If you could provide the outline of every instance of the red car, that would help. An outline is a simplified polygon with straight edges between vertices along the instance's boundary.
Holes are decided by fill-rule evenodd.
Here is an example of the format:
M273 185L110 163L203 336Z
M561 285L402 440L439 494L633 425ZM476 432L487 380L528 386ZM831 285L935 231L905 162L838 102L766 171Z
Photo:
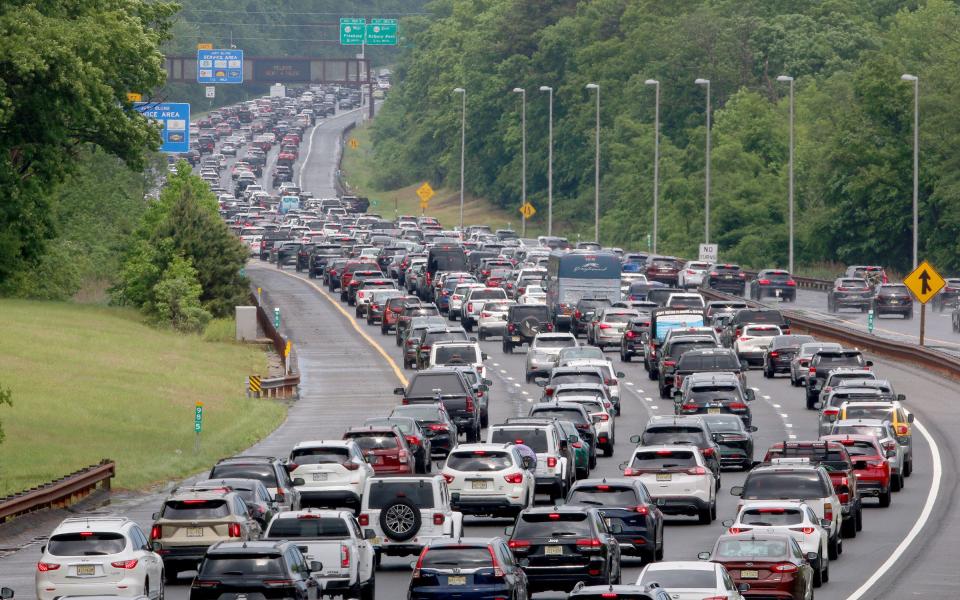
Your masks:
M796 541L788 534L722 535L717 541L712 553L700 553L699 558L723 565L745 598L756 598L786 600L803 600L812 595L814 570L811 563L816 559L816 552L805 555Z
M401 296L388 299L383 311L383 316L381 322L381 333L385 335L391 330L395 328L401 311L406 304L413 304L420 305L420 300L415 296Z
M367 426L363 427L349 428L342 439L355 441L363 453L366 460L373 467L375 474L413 474L415 465L414 456L405 437L396 426Z
M675 287L678 285L678 277L683 264L679 259L667 256L654 256L647 259L646 276L649 281L657 281Z
M379 271L379 267L374 261L366 260L358 260L347 262L344 266L340 274L341 301L346 301L347 297L347 290L352 278L354 272L359 270L374 269Z
M891 473L890 466L886 459L884 450L875 436L850 434L822 436L823 441L838 442L845 446L852 459L858 487L861 495L877 497L881 507L889 507L891 499Z

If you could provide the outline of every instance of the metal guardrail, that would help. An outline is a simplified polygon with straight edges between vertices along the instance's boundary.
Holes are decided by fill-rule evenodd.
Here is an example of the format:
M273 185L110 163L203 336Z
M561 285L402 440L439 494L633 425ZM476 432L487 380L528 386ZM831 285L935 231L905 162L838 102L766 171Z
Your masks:
M115 475L116 465L111 459L103 459L99 464L95 464L50 482L0 499L0 524L20 516L43 509L69 506L87 496L97 489L110 490L110 481Z
M259 378L259 390L255 390L250 387L251 394L255 397L288 398L297 396L301 376L297 373L288 372L285 376L273 378ZM287 339L278 332L270 316L260 304L256 294L251 292L250 297L252 304L256 307L258 324L260 328L271 341L274 349L279 356L283 357L286 351Z

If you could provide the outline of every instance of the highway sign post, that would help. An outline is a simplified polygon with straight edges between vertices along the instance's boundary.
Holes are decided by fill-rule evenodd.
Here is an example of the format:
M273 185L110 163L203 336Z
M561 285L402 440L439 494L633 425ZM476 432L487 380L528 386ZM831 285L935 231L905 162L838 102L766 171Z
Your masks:
M203 404L201 401L197 401L195 405L195 418L194 422L195 434L195 453L199 453L200 449L200 438L202 430L203 410Z
M427 208L429 200L434 196L435 192L429 184L428 182L424 182L416 191L416 193L420 199L420 207L423 214Z
M365 40L366 32L366 26L365 19L361 18L340 18L340 45L363 45Z
M873 308L868 311L867 321L868 333L872 333L874 329L874 324L875 314Z
M945 285L945 279L926 261L923 261L902 281L921 305L919 344L923 347L925 334L925 306Z
M281 319L280 312L280 308L275 306L274 311L274 327L279 330Z
M398 23L396 19L371 19L370 23L366 25L365 31L366 35L365 39L365 43L372 46L379 45L398 45Z
M157 103L135 102L133 108L148 118L160 123L162 127L160 151L171 153L184 153L189 151L190 103Z
M235 49L197 49L197 82L201 84L243 84L243 50Z
M716 262L718 259L718 244L704 243L699 245L699 260L706 262Z

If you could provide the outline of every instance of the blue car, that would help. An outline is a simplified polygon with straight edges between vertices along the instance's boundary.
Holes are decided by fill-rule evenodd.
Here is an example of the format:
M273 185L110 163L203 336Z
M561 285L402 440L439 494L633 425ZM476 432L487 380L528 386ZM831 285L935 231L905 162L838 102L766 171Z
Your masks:
M435 600L453 598L460 600L493 600L499 598L527 598L527 576L515 560L504 538L497 537L492 539L476 538L465 538L434 541L423 549L414 568L408 591L408 600Z

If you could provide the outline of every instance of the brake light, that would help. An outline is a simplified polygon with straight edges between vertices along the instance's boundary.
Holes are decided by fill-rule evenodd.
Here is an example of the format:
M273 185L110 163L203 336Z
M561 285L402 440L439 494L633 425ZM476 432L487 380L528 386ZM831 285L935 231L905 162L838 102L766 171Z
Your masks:
M730 410L738 410L742 411L747 409L747 405L743 403L739 402L734 402L729 405Z
M132 559L128 560L114 562L111 562L111 566L121 569L133 569L137 567L138 561L137 559Z
M758 284L763 285L768 285L770 284L770 280L768 279L760 279L759 281L758 279Z
M738 341L748 341L753 338L747 336L742 336L738 338Z
M647 506L645 505L639 505L635 507L634 508L634 512L635 512L641 515L647 515L649 514L649 510Z
M608 329L612 326L606 323L602 323L599 325L599 329L603 330Z
M417 437L413 436L405 436L405 438L409 444L416 446L419 446L419 440Z
M789 529L794 531L801 532L806 535L812 535L816 530L812 527L794 527Z
M842 505L843 504L847 504L849 501L849 494L847 493L838 493L838 498Z
M909 428L905 425L901 424L896 426L896 431L897 435L902 436L906 436L909 432Z
M705 475L707 472L706 468L700 466L699 466L688 469L686 472L691 475Z
M524 552L529 551L532 542L525 540L511 540L508 542L508 546L511 550Z
M833 520L833 507L831 502L824 502L824 518L831 521Z
M735 535L742 533L748 532L752 530L752 528L746 527L732 527L728 529L728 533Z
M798 571L798 567L792 563L781 563L771 567L771 571L778 573L793 573Z
M464 409L468 412L474 412L474 404L473 399L469 394L466 398L466 409Z
M231 537L241 537L241 529L239 523L232 523L228 525L228 535Z
M609 420L609 414L603 413L601 414L600 415L600 420L604 422L610 421Z
M45 572L57 570L60 568L60 564L41 562L37 562L37 570L40 572Z
M432 424L428 426L431 431L447 431L448 429L449 428L445 425L441 424Z
M365 513L361 513L358 518L358 524L361 526L369 526L369 515Z
M447 473L443 473L443 476L447 483L447 484L451 484L455 481L455 476Z
M811 376L815 377L816 373L816 368L812 366L809 368L808 375Z
M712 277L714 277L718 276L718 272L715 271L711 271L709 275Z
M443 525L445 521L445 515L442 513L434 513L433 518L433 524L436 525Z
M891 441L887 441L882 444L884 450L889 451L895 450L896 446L896 442Z
M631 468L628 467L624 469L624 476L637 476L641 474L640 470L635 470Z
M555 457L548 457L547 460L547 464L548 468L555 468L557 465L557 458Z
M702 455L706 457L710 457L714 456L714 449L712 448L706 448L702 450Z
M574 317L577 319L580 319L582 315L581 311L580 310L576 310L574 313Z
M481 318L490 318L492 315L493 314L485 311L484 311L480 313Z
M505 482L512 484L521 484L523 480L523 476L520 472L504 476Z
M779 357L779 352L775 351L771 351L769 355L773 358Z
M664 362L664 366L667 367L675 367L676 365L676 361L669 360L665 360Z
M697 406L696 404L686 403L681 406L681 410L686 411L693 411L697 410Z
M827 408L823 410L823 414L826 416L836 416L840 413L838 408Z
M553 323L547 323L546 326L546 328L548 332L552 332L554 330L554 326Z
M345 545L341 545L340 550L340 556L341 568L346 569L350 567L350 552L349 547Z
M162 538L162 527L159 525L154 525L151 527L150 538L152 540L157 540Z
M738 275L740 279L745 279L745 274L744 272L740 272Z
M268 580L263 580L263 584L267 587L284 587L293 585L293 580L289 579L272 579Z
M628 339L633 339L635 336L636 335L634 331L630 330L631 331L627 331L625 335Z
M551 387L545 388L545 392L544 390L545 395L549 397L553 396L555 390Z
M786 285L790 287L794 287L796 286L796 282L793 280L791 279L786 282Z
M402 465L408 463L408 455L407 451L403 450L401 450L398 455L399 461Z
M602 541L596 538L590 539L580 539L576 541L576 546L578 550L585 551L590 551L599 550L602 546Z

